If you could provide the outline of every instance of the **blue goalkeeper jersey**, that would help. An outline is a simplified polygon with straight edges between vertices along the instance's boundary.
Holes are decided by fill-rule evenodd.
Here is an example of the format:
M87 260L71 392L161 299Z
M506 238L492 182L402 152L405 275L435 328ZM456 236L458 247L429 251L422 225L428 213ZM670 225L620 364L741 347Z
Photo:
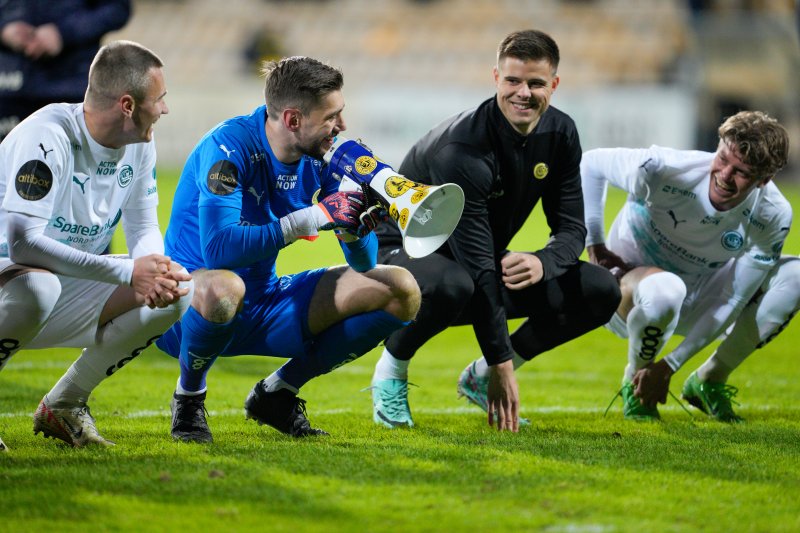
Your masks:
M312 205L317 199L337 191L339 184L320 160L304 156L298 162L288 165L277 160L268 142L265 131L266 106L260 106L249 115L232 118L217 125L201 139L191 153L182 172L173 201L172 212L165 240L166 254L191 271L201 268L234 270L243 279L268 279L276 277L275 262L279 250L285 246L279 219L289 213Z

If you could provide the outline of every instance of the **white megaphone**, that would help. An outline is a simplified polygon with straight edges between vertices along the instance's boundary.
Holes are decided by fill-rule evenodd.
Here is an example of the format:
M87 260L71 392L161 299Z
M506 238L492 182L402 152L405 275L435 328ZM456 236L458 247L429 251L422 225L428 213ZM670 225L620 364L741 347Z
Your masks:
M464 208L465 198L463 190L456 184L451 183L435 186L414 182L400 175L392 168L375 157L369 148L358 142L337 136L332 146L323 158L331 167L332 172L342 178L343 185L340 190L363 188L368 185L386 207L390 215L397 223L403 237L403 247L408 256L414 258L425 257L439 248L449 237L458 223ZM349 186L349 181L353 182L353 187Z

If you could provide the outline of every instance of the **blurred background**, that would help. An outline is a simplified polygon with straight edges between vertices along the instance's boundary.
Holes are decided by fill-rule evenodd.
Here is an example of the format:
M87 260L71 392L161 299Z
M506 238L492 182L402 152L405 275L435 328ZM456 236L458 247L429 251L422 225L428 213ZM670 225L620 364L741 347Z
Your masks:
M510 31L534 27L553 35L561 49L560 84L552 103L576 120L584 149L605 146L663 146L715 150L717 127L723 118L745 108L767 111L789 128L792 141L791 164L780 179L800 184L800 3L793 0L207 0L133 0L133 15L125 27L107 35L105 40L124 38L138 41L156 51L165 60L171 115L157 124L160 166L179 169L197 140L216 123L231 116L248 113L263 102L263 82L258 73L261 61L291 55L309 55L341 68L345 77L347 137L364 139L381 158L397 167L410 146L434 124L495 94L492 73L498 42Z

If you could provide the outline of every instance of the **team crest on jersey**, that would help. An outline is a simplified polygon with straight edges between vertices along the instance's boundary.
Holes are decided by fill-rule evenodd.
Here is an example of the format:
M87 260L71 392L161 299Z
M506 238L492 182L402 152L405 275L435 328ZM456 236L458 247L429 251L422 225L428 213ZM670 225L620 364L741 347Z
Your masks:
M126 188L132 182L133 178L133 168L129 165L124 165L119 171L117 175L118 183L121 188Z
M48 194L52 187L53 182L52 171L45 163L39 160L31 160L21 166L15 178L15 187L18 194L21 198L31 201L36 201L42 199Z
M232 194L238 185L238 171L236 166L228 160L220 160L211 167L207 176L207 187L211 193L220 196L226 196Z
M721 244L726 250L733 251L739 250L743 246L744 240L741 234L735 231L728 231L723 234L721 240Z
M533 173L534 177L538 180L544 179L547 175L549 171L548 165L542 162L535 164L533 169Z

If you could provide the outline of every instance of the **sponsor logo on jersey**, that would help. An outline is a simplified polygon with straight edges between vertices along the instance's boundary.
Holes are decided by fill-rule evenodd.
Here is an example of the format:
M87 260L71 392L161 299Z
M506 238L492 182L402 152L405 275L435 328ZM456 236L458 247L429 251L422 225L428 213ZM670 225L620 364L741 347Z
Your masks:
M368 156L362 156L357 158L355 162L355 171L362 175L367 175L374 171L377 167L377 162L375 158Z
M220 144L219 147L221 150L225 152L226 156L226 157L230 158L231 154L236 152L236 149L230 150L223 144Z
M674 225L674 229L677 228L678 224L686 222L686 219L681 220L677 220L677 216L675 215L674 211L670 209L668 212L669 215L673 221Z
M236 166L228 160L220 160L211 167L207 176L207 187L211 193L220 196L226 196L232 194L238 185L238 171Z
M38 160L31 160L22 165L18 171L15 180L15 187L18 194L21 198L31 201L36 201L42 199L48 194L52 187L53 181L52 172L45 162Z
M264 152L258 152L250 155L249 158L252 163L256 163L258 162L266 159L266 153Z
M708 224L719 225L721 218L714 217L710 215L706 215L701 221L701 224L705 224L704 225Z
M85 186L87 182L91 179L89 176L86 176L84 180L82 182L77 176L73 175L72 179L73 183L77 184L80 188L83 194L85 195Z
M89 226L79 224L73 221L68 221L63 217L60 216L55 218L51 225L62 233L66 233L84 236L96 236L106 231L113 229L119 222L121 218L121 210L118 211L114 218L107 221L102 225L96 224Z
M275 185L276 190L291 190L295 188L297 184L298 180L298 176L296 174L290 175L281 174L276 176Z
M744 241L743 236L739 233L735 231L728 231L723 234L721 238L721 244L726 250L733 251L739 250L743 245Z
M662 189L662 191L668 194L677 195L686 197L694 199L697 197L695 193L691 191L672 186L666 184Z
M747 218L749 223L762 231L766 229L766 224L760 220L756 219L752 213L750 208L744 210L742 214Z
M41 143L40 142L39 147L43 153L43 158L46 160L48 153L52 152L53 150L54 149L47 150L43 145L43 143Z
M96 171L96 175L112 175L116 174L116 170L117 161L103 161L100 162Z
M129 165L123 165L117 175L118 183L121 188L125 188L132 182L134 173L132 167Z
M248 192L255 197L257 201L257 205L260 205L262 197L263 197L264 193L265 192L261 191L260 195L257 190L252 186L248 188Z
M539 162L534 166L533 171L533 176L538 180L544 179L548 175L549 169L548 165L542 162Z

